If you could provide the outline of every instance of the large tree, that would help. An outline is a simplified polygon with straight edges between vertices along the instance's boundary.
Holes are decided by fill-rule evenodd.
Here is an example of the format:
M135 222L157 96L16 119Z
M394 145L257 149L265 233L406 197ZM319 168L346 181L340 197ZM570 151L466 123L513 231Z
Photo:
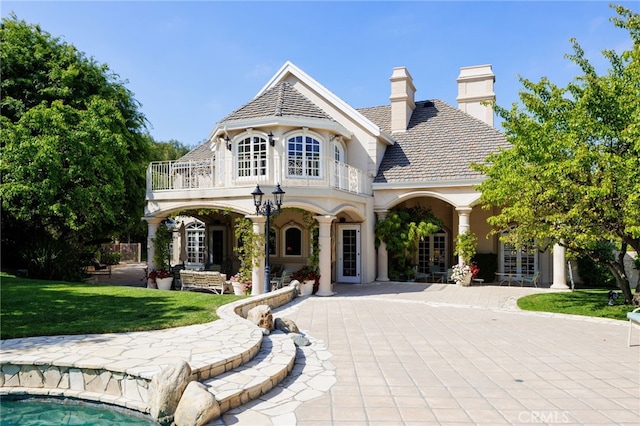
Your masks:
M629 280L624 268L623 259L628 247L640 252L640 20L639 14L616 5L617 16L611 19L615 26L629 31L633 48L620 54L610 50L602 52L611 65L606 74L599 75L576 40L572 40L573 53L566 56L583 72L565 87L558 87L546 78L536 82L520 78L525 90L520 93L521 107L514 103L510 109L496 107L497 114L502 118L506 136L512 147L488 157L486 164L476 166L489 178L477 187L482 193L481 201L486 208L498 207L500 212L488 220L498 231L510 230L505 239L520 246L534 244L546 247L558 242L576 253L586 255L607 265L615 277L628 304L632 299ZM605 242L615 243L619 254L601 250Z
M44 31L38 25L30 25L12 16L3 20L0 29L2 80L0 155L3 242L3 260L21 250L32 235L40 239L72 242L77 246L88 240L104 237L140 218L144 203L145 173L150 151L149 137L145 137L146 122L137 102L122 80L104 64L100 64L66 43Z

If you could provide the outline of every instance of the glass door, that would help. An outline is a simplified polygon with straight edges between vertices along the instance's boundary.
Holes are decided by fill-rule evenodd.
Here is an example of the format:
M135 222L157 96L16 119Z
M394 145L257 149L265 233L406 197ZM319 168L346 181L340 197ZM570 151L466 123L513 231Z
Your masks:
M337 274L337 281L345 283L360 283L360 225L338 225L338 251Z

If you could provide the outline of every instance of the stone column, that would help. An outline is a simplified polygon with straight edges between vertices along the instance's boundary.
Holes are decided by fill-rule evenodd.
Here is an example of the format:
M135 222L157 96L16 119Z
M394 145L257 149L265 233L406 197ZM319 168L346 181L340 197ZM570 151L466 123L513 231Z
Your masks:
M462 234L470 230L470 216L472 209L471 207L460 207L455 209L458 213L458 217L459 221L458 226L458 234ZM458 264L463 264L463 259L458 255Z
M386 243L380 239L380 244L377 251L377 274L376 281L383 282L389 282L388 273L388 255ZM380 212L376 212L377 218L378 221L382 221L388 213L388 211L382 211Z
M566 283L566 272L565 251L565 247L559 244L555 244L553 248L553 282L550 288L559 289L567 289L569 288Z
M263 294L264 286L264 266L264 256L261 262L260 261L256 267L255 264L252 270L252 295L256 295ZM256 215L247 216L253 223L253 234L265 236L266 220L266 216ZM264 246L260 248L264 250Z
M331 296L335 294L331 288L331 224L337 217L329 215L325 215L323 216L315 216L315 218L319 224L319 269L321 277L320 276L319 288L315 296Z
M155 217L149 218L144 218L148 225L147 250L147 263L148 271L152 271L156 268L155 259L155 249L154 242L159 224L162 222L163 218ZM147 279L147 287L150 287L150 280Z

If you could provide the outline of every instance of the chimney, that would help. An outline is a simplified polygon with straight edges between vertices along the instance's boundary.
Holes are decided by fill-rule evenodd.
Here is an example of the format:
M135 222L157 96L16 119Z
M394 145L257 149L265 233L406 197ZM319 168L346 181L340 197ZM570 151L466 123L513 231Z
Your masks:
M461 67L459 75L457 79L458 87L458 95L457 100L459 109L482 121L492 126L494 125L494 115L492 107L481 105L481 102L488 101L495 101L495 94L493 90L495 80L495 76L492 71L492 66L490 65L482 65L466 67Z
M415 88L413 84L413 80L406 67L397 67L393 69L392 77L390 77L391 85L391 94L390 98L391 104L391 132L405 132L415 106L414 96L415 92Z

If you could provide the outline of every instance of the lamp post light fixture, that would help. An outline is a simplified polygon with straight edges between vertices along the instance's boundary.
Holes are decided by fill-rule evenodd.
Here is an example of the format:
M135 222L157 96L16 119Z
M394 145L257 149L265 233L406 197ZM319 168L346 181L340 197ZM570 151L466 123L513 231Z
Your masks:
M270 222L271 215L280 212L285 192L281 188L278 183L272 193L274 197L273 204L270 199L262 203L262 198L264 194L261 190L258 184L252 193L254 203L257 215L262 215L266 217L266 224L265 259L265 270L264 293L268 293L270 290L270 260L269 256Z

